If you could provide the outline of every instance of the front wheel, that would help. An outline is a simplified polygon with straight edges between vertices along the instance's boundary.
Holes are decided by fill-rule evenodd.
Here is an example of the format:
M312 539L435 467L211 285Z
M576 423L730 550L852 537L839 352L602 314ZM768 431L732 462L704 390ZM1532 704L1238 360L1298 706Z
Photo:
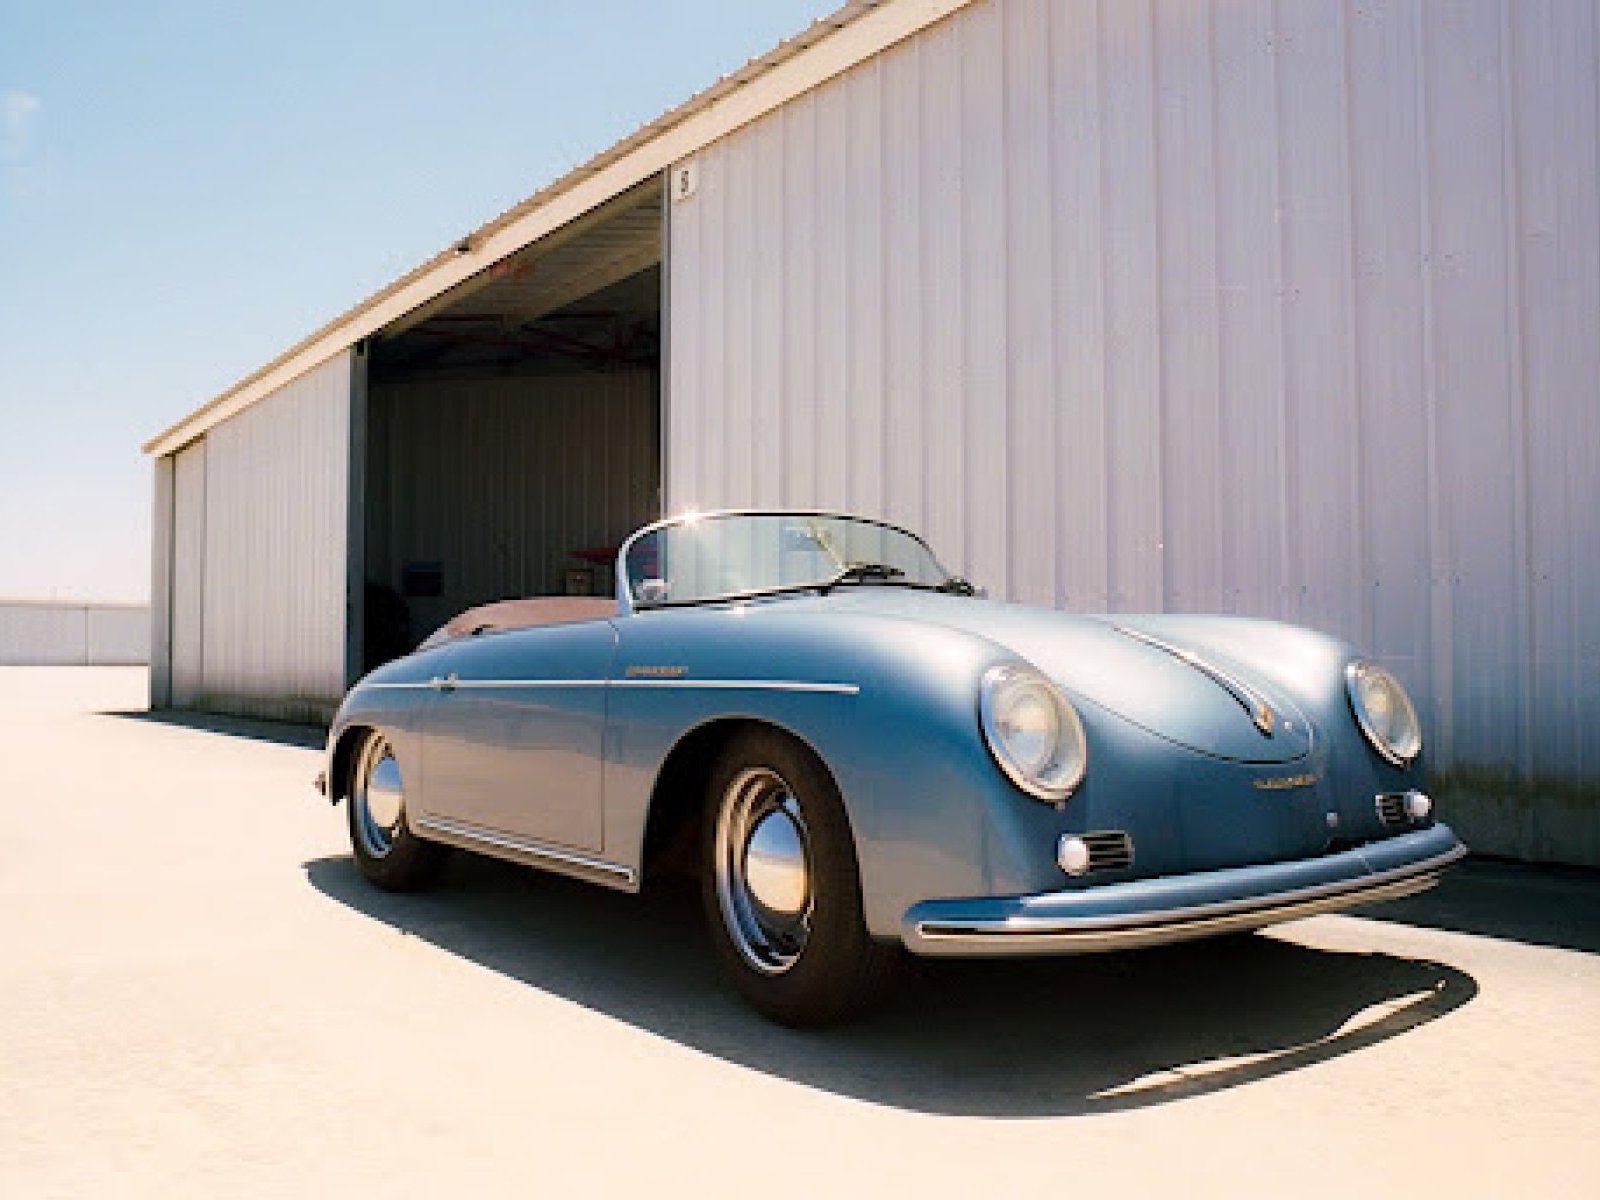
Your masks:
M851 831L840 796L828 772L804 746L770 729L745 732L728 745L714 767L706 801L703 897L716 946L744 999L767 1017L787 1025L810 1026L837 1022L865 1010L886 991L900 957L897 947L880 945L868 935L863 918L858 868Z
M369 732L353 760L347 800L350 837L355 860L361 873L373 884L390 891L414 891L426 887L436 879L446 854L446 847L418 838L409 828L406 818L405 791L398 760L388 739L376 731Z

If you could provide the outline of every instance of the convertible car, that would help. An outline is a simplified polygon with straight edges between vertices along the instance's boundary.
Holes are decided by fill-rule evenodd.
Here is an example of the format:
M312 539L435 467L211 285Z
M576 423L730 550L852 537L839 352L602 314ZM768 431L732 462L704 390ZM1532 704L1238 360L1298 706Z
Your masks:
M988 601L943 568L920 538L880 521L820 512L735 512L677 517L640 529L617 551L615 599L551 598L504 602L464 612L407 656L375 669L349 692L330 731L322 789L346 808L356 864L374 885L402 891L431 883L449 847L481 852L631 892L676 861L696 869L714 941L740 992L759 1012L790 1025L837 1021L881 994L901 957L1043 955L1121 949L1240 931L1420 891L1466 851L1425 795L1418 717L1398 680L1336 639L1281 623L1213 616L1084 616Z

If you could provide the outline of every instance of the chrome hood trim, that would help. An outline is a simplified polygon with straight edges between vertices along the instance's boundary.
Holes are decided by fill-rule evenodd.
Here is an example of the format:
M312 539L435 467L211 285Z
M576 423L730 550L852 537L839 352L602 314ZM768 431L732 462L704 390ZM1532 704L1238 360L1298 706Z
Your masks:
M1274 715L1270 705L1255 691L1237 677L1226 672L1193 651L1172 644L1149 634L1119 624L1112 626L1117 632L1170 654L1213 680L1234 698L1250 716L1253 723L1264 736L1271 737L1273 732Z

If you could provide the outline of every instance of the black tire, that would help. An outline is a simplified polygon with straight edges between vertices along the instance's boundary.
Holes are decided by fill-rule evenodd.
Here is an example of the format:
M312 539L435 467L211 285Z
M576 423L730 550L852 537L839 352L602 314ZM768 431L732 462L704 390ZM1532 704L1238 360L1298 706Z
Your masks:
M373 884L388 891L407 892L425 889L437 880L447 855L447 847L417 837L408 826L398 763L384 734L370 730L352 757L346 796L348 826L354 859L362 875Z
M736 736L721 752L712 771L706 799L701 879L702 896L714 944L741 995L756 1010L778 1023L802 1028L834 1024L863 1013L885 996L903 958L899 946L881 944L870 938L863 918L859 872L853 837L843 803L829 773L807 747L773 729L751 729ZM797 859L804 864L799 884L786 865ZM776 841L791 857L765 853ZM778 901L775 909L762 903L761 896Z

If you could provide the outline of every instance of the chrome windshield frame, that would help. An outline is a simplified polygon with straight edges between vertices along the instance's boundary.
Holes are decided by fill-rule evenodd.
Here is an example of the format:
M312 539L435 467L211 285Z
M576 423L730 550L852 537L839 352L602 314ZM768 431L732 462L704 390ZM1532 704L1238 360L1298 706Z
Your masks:
M715 510L682 512L653 522L635 531L619 547L614 564L615 589L619 615L626 616L639 611L655 611L727 603L820 588L823 581L787 588L762 589L741 594L639 607L635 605L629 584L626 566L628 555L637 541L663 529L705 520L741 517L835 519L880 527L903 535L921 546L941 572L948 574L947 568L922 536L890 521L838 510L793 508L764 509L760 508L731 508Z

